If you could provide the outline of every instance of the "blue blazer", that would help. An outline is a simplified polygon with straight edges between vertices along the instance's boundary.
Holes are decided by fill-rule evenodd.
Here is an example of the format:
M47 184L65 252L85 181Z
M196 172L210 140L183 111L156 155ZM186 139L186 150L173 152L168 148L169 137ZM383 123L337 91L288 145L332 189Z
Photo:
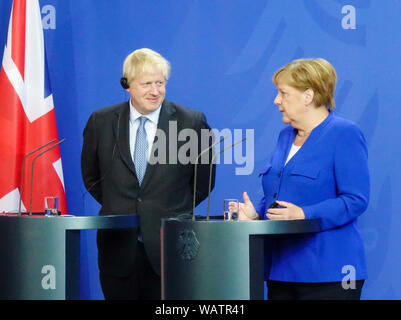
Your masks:
M284 165L297 131L289 125L281 131L276 148L270 162L261 173L264 196L256 208L262 219L267 219L265 214L269 205L276 200L291 202L303 209L306 219L320 218L322 223L322 231L314 234L287 235L276 238L271 243L271 248L266 250L267 265L266 278L270 280L297 282L329 282L340 281L355 274L355 280L365 279L367 274L363 241L358 228L357 219L366 209L368 205L370 188L367 150L364 136L356 124L336 116L331 112L327 118L313 130L304 144L288 163Z

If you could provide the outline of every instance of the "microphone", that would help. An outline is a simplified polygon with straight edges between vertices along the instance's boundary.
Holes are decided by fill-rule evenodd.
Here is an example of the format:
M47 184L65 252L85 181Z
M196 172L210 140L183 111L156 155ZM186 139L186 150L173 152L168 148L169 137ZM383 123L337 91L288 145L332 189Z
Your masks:
M65 138L54 144L50 147L46 149L40 153L36 156L35 157L32 162L31 175L31 181L30 200L30 209L29 214L31 217L32 213L32 204L33 186L34 170L34 166L36 159L45 153L57 146L61 143L65 141L66 140Z
M194 168L194 179L193 198L193 206L192 217L192 221L196 221L195 216L196 196L196 192L197 172L197 167L199 159L204 153L208 151L215 146L223 141L227 136L222 138L217 142L216 142L204 150L199 154L198 155L195 161ZM213 161L210 162L210 167L211 167L210 171L212 171L213 163ZM210 187L211 182L209 180L209 189Z
M41 149L45 147L51 143L57 140L56 138L52 140L39 147L32 151L27 154L23 159L21 169L21 175L20 188L19 207L18 214L20 217L21 213L22 196L23 190L23 183L24 169L24 165L27 158L29 156Z
M209 172L209 181L208 196L207 213L206 220L209 220L210 218L209 214L210 206L210 201L211 185L212 167L211 165L210 169L211 168ZM225 148L216 154L213 155L211 163L214 163L216 156L225 151L232 148L236 145L246 140L246 137L245 137Z

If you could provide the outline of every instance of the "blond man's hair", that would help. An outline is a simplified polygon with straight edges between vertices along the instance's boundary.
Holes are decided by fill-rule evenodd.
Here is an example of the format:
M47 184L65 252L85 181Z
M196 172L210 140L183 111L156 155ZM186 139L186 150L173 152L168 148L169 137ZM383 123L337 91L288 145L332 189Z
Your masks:
M166 81L168 80L170 73L170 63L163 57L158 53L150 49L146 48L142 48L134 51L126 57L123 66L123 75L127 80L129 84L137 77L145 73L152 73L160 71L163 75Z

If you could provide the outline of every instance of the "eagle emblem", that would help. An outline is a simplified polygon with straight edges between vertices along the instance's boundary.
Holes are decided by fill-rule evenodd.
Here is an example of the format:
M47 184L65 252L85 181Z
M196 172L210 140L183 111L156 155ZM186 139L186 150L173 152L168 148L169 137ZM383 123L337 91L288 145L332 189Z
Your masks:
M176 247L181 259L186 260L192 260L197 256L200 245L195 233L193 230L182 230L184 231L180 231L178 235Z

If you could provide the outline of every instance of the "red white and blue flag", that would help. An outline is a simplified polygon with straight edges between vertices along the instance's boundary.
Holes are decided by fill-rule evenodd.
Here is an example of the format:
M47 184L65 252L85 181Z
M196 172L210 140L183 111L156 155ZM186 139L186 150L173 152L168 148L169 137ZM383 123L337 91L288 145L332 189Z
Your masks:
M24 156L35 149L54 139L58 140L57 129L52 95L47 68L42 23L38 0L14 0L10 17L7 40L5 46L0 75L0 212L17 212L19 208L21 173L21 167ZM67 213L63 174L59 145L35 160L32 205L32 211L44 212L44 196L59 196L59 209L63 214ZM31 164L36 154L27 158L25 163L22 199L22 211L29 211L30 206L31 180Z

